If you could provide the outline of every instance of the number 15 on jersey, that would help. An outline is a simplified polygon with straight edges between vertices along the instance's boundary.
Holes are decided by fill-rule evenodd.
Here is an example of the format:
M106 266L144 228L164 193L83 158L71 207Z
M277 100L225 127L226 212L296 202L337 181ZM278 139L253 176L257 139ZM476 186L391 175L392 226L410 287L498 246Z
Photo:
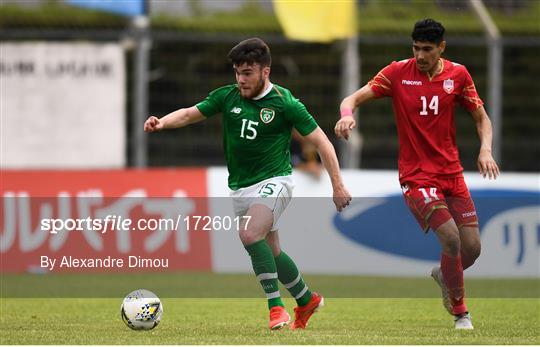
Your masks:
M240 135L241 138L245 138L249 140L251 140L255 139L257 135L257 131L255 127L260 123L253 121L245 119L242 119L242 126L241 130Z

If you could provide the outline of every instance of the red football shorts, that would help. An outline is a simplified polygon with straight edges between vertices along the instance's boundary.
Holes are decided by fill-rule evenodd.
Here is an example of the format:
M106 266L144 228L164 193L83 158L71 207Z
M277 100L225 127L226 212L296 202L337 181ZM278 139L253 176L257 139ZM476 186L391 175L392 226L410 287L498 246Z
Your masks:
M466 184L462 175L457 176L443 177L436 177L407 181L402 184L402 189L405 200L407 204L423 230L427 232L430 227L435 230L439 226L453 218L458 227L465 226L478 226L478 221L475 207ZM437 213L433 213L440 209Z

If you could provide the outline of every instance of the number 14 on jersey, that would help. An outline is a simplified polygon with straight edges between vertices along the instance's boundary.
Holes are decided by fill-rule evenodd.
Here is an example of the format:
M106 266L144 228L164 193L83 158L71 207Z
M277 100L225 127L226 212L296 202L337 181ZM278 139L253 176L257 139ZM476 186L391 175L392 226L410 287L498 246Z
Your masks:
M439 100L438 95L434 95L429 103L429 107L428 105L426 96L421 96L420 99L422 103L422 110L421 110L419 115L424 116L428 115L428 111L427 108L431 109L432 110L434 115L438 115L439 109Z

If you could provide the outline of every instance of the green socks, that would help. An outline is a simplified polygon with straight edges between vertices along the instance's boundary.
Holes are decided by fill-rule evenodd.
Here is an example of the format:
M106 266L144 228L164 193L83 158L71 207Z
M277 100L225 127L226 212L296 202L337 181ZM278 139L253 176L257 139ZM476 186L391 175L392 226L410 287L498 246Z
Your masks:
M288 290L292 296L296 299L298 306L304 306L311 300L311 293L302 278L294 262L285 252L282 251L278 256L274 258L279 280Z
M278 286L278 275L275 261L270 247L264 239L249 245L245 246L245 248L250 255L254 272L260 282L268 300L268 307L271 308L275 306L280 306L284 307L280 294Z
M284 306L280 294L278 286L278 279L285 286L296 301L299 306L304 306L311 300L311 293L308 288L298 270L295 263L283 250L278 256L274 258L271 249L266 240L261 240L250 245L244 246L250 256L255 274L260 282L268 300L268 307L271 308L275 306Z

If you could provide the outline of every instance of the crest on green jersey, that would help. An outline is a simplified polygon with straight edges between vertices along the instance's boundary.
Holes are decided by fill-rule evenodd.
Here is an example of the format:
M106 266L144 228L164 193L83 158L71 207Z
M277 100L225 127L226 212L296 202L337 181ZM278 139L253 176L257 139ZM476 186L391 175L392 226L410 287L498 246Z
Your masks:
M263 123L267 124L271 122L274 118L275 114L275 112L273 109L267 108L262 108L260 112L260 119L261 119Z

